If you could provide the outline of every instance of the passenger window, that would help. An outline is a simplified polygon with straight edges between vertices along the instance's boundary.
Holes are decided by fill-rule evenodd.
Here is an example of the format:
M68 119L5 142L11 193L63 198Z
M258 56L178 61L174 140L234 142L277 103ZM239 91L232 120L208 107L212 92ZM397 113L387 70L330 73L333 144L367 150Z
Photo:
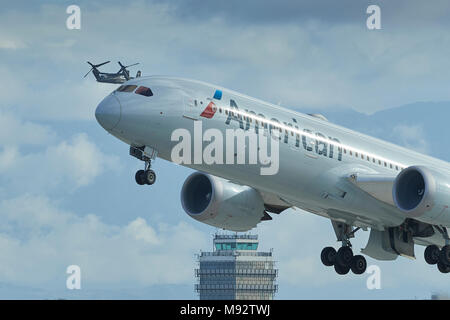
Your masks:
M387 163L385 162L384 161L384 166L387 167Z
M153 96L153 94L150 88L142 86L141 86L134 92L137 94L138 94L149 97L152 96Z

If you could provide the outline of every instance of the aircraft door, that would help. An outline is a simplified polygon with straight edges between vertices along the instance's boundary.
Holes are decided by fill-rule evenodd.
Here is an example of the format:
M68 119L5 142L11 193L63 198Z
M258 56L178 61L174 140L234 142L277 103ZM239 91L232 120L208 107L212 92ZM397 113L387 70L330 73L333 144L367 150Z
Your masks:
M198 101L188 96L184 96L184 106L183 117L185 117L193 120L197 120L201 110L200 106L198 105Z

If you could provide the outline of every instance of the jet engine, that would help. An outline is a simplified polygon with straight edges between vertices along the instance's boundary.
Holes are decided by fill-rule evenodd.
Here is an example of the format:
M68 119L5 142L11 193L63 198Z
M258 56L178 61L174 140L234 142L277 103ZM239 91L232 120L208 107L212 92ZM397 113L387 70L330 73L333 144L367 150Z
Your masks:
M450 221L450 212L448 208L450 201L450 178L449 176L423 166L412 166L405 169L399 174L394 182L392 194L394 202L399 209L408 217L415 218L420 221L435 224L448 224Z
M251 187L236 184L221 178L199 172L195 172L188 177L184 183L181 192L181 200L182 206L186 213L193 218L201 222L217 227L233 231L246 231L255 227L262 219L265 215L264 208L264 202L259 192Z

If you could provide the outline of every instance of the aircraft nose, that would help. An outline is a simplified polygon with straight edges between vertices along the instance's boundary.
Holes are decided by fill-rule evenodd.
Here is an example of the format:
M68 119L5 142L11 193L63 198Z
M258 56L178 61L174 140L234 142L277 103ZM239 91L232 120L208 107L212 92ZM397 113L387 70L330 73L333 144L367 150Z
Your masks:
M121 113L121 106L119 101L115 95L111 94L103 99L97 107L95 112L95 116L99 124L106 130L111 130L115 128L120 121Z

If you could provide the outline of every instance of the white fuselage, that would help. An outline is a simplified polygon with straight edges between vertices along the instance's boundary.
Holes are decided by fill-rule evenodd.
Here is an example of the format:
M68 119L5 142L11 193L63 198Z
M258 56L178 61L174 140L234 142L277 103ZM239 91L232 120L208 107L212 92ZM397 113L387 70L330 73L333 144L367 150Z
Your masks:
M236 183L250 186L264 193L276 195L281 199L297 207L332 219L344 221L352 225L382 229L387 226L398 226L406 219L405 215L393 205L379 201L341 178L350 173L376 174L394 177L403 169L413 165L422 165L450 175L450 167L448 163L350 130L316 117L299 113L216 86L193 80L157 76L130 80L124 84L150 87L154 95L144 96L131 92L115 91L105 98L97 108L96 115L101 125L116 137L133 146L148 146L158 151L158 157L171 161L171 151L179 141L172 141L171 136L174 131L181 128L186 129L194 135L194 124L201 122L202 132L214 128L224 133L228 129L259 130L269 132L276 130L280 131L279 150L279 169L276 175L261 175L259 165L236 164L232 165L195 163L185 165L189 167L227 179ZM211 101L215 104L215 111L207 117L201 115ZM221 99L213 98L217 89L221 92ZM450 226L450 218L445 226Z

